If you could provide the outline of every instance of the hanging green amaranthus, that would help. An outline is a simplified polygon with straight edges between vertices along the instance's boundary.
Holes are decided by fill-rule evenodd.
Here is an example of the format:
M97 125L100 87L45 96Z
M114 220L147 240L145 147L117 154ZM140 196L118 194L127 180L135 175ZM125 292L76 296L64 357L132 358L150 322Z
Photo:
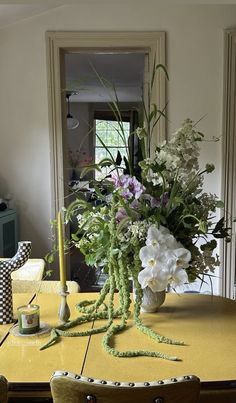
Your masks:
M138 241L133 240L133 266L130 265L130 259L129 252L125 251L121 253L117 260L116 252L119 248L119 239L118 235L119 227L117 227L116 216L119 206L119 198L114 198L111 203L110 217L111 219L108 223L108 229L110 237L110 245L107 254L107 266L109 276L100 292L97 300L90 301L85 300L77 304L77 308L81 315L77 318L55 328L51 332L51 339L40 349L43 350L49 347L58 341L62 337L68 337L87 336L99 333L105 333L102 341L103 348L110 354L117 357L124 357L145 356L161 358L169 360L178 360L177 356L172 356L156 351L135 350L131 351L119 351L113 347L112 338L127 327L127 322L131 314L130 279L134 281L135 291L134 312L133 316L134 326L143 333L152 338L159 343L182 345L182 341L173 340L155 332L143 324L140 318L140 310L143 293L140 285L138 281L138 274L140 270L140 261L138 257L139 245ZM103 319L107 322L102 326L84 331L74 332L70 330L76 326L83 323L95 321L99 319ZM118 290L119 300L118 307L115 306L114 298L116 289ZM114 323L116 318L120 318L120 324ZM108 302L105 304L106 297L108 297Z

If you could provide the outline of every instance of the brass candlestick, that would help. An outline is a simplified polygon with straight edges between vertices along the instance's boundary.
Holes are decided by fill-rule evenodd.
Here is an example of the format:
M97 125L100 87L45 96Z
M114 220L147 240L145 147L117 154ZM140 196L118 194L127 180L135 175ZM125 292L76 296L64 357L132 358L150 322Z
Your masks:
M67 303L67 295L69 294L68 289L66 284L65 286L61 286L61 289L59 293L61 297L60 305L58 314L59 316L60 323L63 324L67 322L69 320L70 316L70 311L69 307Z

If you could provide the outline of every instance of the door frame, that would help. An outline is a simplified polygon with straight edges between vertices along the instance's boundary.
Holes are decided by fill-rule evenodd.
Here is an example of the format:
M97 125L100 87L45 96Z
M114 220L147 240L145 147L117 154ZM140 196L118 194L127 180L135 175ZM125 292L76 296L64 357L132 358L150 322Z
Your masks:
M221 295L228 298L235 299L236 275L236 256L235 227L235 223L232 223L232 217L236 217L236 138L236 29L225 30L224 37L224 81L223 104L223 159L222 186L225 209L225 214L228 221L228 225L232 227L232 239L230 243L222 242L222 270Z
M63 142L63 131L65 127L66 106L64 96L61 90L63 88L64 56L64 52L84 52L100 50L108 50L116 52L128 49L131 51L144 51L149 53L149 63L151 67L156 56L156 62L165 65L165 32L90 32L68 31L47 31L46 35L47 69L49 117L50 151L51 175L51 217L55 218L58 212L64 205L64 199L67 193L64 178L64 164L66 156L64 151ZM154 88L153 101L163 110L166 104L166 82L164 74L158 74ZM160 119L156 135L156 143L166 139L166 124L165 119Z

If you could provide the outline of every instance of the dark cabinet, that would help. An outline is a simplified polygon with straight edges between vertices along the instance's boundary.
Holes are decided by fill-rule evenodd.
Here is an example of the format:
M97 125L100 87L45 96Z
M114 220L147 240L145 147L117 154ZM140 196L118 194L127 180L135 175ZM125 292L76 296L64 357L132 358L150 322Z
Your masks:
M17 230L17 215L15 210L13 209L6 209L5 211L1 211L0 214L0 257L3 257L8 258L13 257L16 252L17 248L18 241Z

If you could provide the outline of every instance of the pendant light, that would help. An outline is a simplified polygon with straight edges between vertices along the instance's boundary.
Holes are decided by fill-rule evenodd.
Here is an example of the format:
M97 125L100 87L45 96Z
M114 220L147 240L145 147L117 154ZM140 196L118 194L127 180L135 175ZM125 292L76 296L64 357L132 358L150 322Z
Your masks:
M70 130L76 129L79 125L79 123L78 119L74 118L73 117L70 112L70 96L72 95L71 93L67 93L66 95L67 101L67 129Z

